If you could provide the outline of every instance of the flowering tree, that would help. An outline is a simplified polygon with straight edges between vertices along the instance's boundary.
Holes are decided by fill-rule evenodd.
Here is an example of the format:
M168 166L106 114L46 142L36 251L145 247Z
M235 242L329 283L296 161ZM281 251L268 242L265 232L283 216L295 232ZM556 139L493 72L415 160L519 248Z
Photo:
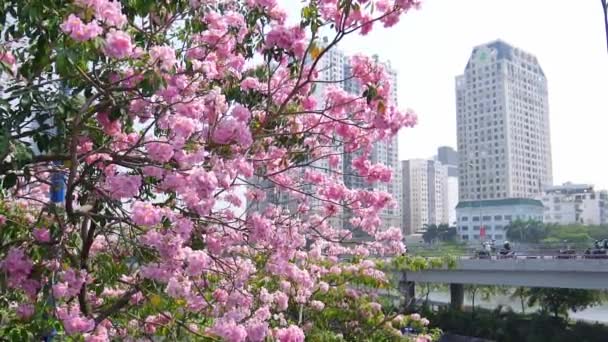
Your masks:
M0 335L16 340L33 340L57 335L63 340L132 340L161 335L171 340L302 341L307 334L325 339L432 340L431 335L405 335L398 329L415 321L421 334L427 322L389 313L368 290L388 286L388 278L370 258L404 253L400 229L380 229L379 212L394 204L388 193L346 188L341 181L339 151L358 153L352 164L357 176L369 183L391 181L390 169L368 162L371 145L415 123L415 115L398 110L388 100L390 86L385 70L371 59L359 55L351 59L352 76L365 90L353 95L318 77L319 60L347 34L366 34L375 25L393 26L405 12L418 6L418 0L313 0L304 5L299 25L286 26L286 15L273 0L220 1L88 0L13 0L0 3L2 84L0 104L0 161L2 193L0 204ZM352 213L349 224L369 235L369 240L354 243L350 231L337 224L345 207ZM287 205L265 199L269 192L290 198ZM323 47L317 43L321 28L333 34Z

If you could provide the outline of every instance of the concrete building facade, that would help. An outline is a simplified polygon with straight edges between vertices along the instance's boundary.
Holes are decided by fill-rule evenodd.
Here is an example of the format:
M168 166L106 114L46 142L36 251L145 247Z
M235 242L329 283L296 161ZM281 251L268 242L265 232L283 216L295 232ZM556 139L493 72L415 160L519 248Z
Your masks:
M435 160L415 159L403 161L401 166L403 183L402 198L402 227L404 235L410 235L421 229L427 224L438 224L449 223L449 216L447 190L448 171L446 166Z
M544 207L541 201L532 199L522 198L510 198L508 199L502 199L460 202L457 207L457 229L459 236L462 241L474 243L486 240L495 239L498 243L503 242L506 238L505 228L513 221L518 220L534 220L543 221Z
M452 225L456 225L456 209L459 199L459 195L458 188L459 184L458 179L458 173L459 157L458 152L451 147L447 146L443 146L438 148L437 160L447 167L447 193L449 224Z
M393 227L399 227L401 222L402 194L401 196L402 180L398 156L398 144L397 135L385 141L380 141L375 143L371 151L369 160L373 164L379 163L388 166L392 171L392 178L390 183L380 183L368 184L361 177L357 176L352 166L352 160L358 156L358 153L352 153L344 154L343 161L343 172L345 185L352 189L365 189L389 192L397 204L394 208L386 208L380 215L384 228ZM373 55L376 62L383 67L388 74L391 86L390 97L391 103L398 105L397 90L397 71L391 67L390 61L381 61L377 55ZM353 94L361 95L364 90L361 86L354 78L350 78L351 72L347 57L345 57L343 64L343 73L346 79L342 84L345 90ZM348 212L345 216L345 223L349 221Z
M594 225L608 224L608 191L596 191L592 185L586 184L580 184L567 183L557 186L546 187L543 193L539 198L543 203L544 207L544 222L563 225L573 224Z
M499 40L474 47L463 74L456 77L457 135L460 162L459 173L459 201L488 200L510 198L533 198L540 194L543 187L552 184L552 162L549 123L547 80L537 58L533 55Z

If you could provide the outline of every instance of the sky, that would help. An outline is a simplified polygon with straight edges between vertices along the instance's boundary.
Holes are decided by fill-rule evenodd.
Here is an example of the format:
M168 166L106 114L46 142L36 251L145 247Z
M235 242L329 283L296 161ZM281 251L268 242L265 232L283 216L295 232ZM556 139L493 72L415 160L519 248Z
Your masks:
M608 80L608 55L600 1L594 0L424 0L421 9L406 14L396 26L385 30L378 24L368 36L352 35L341 41L339 48L348 53L378 54L382 60L390 60L392 67L398 71L398 99L400 107L414 109L420 121L417 126L399 133L399 159L429 158L436 154L437 147L444 145L456 147L456 118L454 77L462 73L474 46L498 39L536 55L548 79L550 118L554 183L572 182L593 184L600 189L608 189ZM299 15L299 0L282 0L291 16Z

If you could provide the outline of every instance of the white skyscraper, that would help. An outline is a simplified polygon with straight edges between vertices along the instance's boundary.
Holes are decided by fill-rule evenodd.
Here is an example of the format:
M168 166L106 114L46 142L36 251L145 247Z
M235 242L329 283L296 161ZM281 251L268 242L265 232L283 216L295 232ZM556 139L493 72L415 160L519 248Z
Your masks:
M410 235L423 228L424 224L445 224L449 223L448 191L448 167L435 160L415 159L402 161L401 167L403 187L402 194L402 227L404 235Z
M459 196L461 201L486 200L509 198L532 198L537 196L543 187L552 184L552 166L549 121L549 114L546 77L535 56L502 41L498 40L474 48L463 74L456 78L457 124L458 149L460 158L459 171Z
M397 205L395 208L387 208L380 215L383 221L383 227L399 227L401 224L401 175L398 157L398 144L397 135L386 141L380 141L374 144L370 156L370 160L372 164L380 163L389 167L392 169L392 178L390 183L380 183L368 184L362 178L357 176L352 166L352 161L359 153L344 154L344 182L350 188L356 188L371 189L388 192L392 195ZM389 77L391 85L390 100L392 104L397 105L397 74L396 70L392 69L390 62L383 62L379 60L378 56L374 56L375 61L384 67ZM348 78L343 84L344 89L351 93L361 95L364 90L355 79L348 77L350 74L350 67L347 60L345 60L344 67L344 75Z
M341 178L346 186L352 189L362 189L386 191L391 194L398 205L394 208L385 209L380 216L383 221L383 228L392 227L399 227L401 223L400 207L401 197L401 174L398 161L397 136L388 141L384 141L374 144L370 156L371 164L380 163L392 168L392 179L390 183L379 183L369 184L361 177L357 175L351 164L357 153L343 153L340 164L335 168L331 168L326 158L315 161L310 165L318 172L323 172L332 177ZM324 108L324 93L328 86L340 87L346 91L361 96L364 90L349 77L350 73L349 58L339 49L333 48L324 54L317 65L318 79L325 82L316 83L314 92L319 108ZM267 194L267 202L293 208L299 201L289 194L265 182L257 181L256 183L265 187ZM395 105L397 102L397 72L390 67L390 63L377 61L385 67L391 80L391 100ZM340 210L340 214L330 220L332 225L337 226L349 225L350 213L346 210ZM323 211L323 200L311 199L309 204L313 212ZM362 237L357 230L353 235L357 238ZM339 148L334 152L339 153L343 151ZM327 44L326 40L320 45ZM305 168L301 170L302 174Z

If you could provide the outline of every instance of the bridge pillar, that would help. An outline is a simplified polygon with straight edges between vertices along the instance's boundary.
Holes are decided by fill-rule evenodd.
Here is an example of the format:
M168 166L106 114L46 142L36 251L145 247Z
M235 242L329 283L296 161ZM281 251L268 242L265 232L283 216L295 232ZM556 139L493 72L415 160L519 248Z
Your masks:
M415 283L411 281L407 281L406 275L404 271L399 282L399 290L404 296L404 301L403 306L405 310L415 304Z
M464 285L462 284L450 284L450 307L455 310L462 310L464 303Z

